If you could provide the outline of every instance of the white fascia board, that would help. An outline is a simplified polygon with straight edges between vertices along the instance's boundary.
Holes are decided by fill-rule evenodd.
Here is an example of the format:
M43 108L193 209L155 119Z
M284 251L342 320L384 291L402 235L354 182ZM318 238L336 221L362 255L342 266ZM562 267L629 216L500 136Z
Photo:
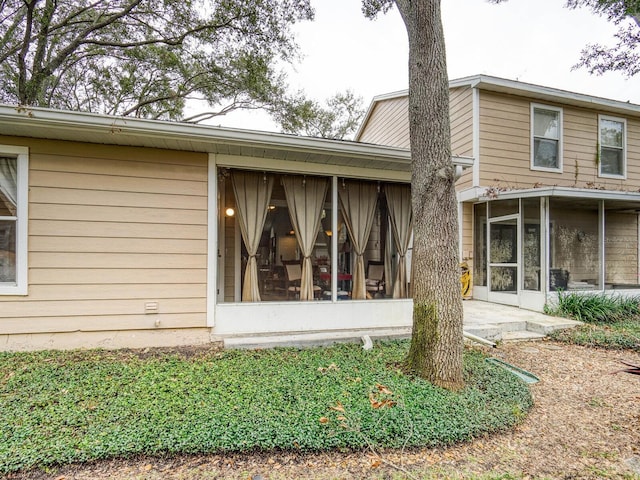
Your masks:
M480 201L482 196L485 194L486 189L482 187L471 187L464 190L457 192L457 198L458 202L463 202Z
M111 116L81 112L73 112L36 108L20 109L10 106L0 105L0 126L4 123L24 130L23 136L38 138L35 128L64 131L71 135L92 134L99 136L109 144L119 144L118 138L127 139L130 145L139 145L141 138L150 139L157 142L157 148L166 148L166 139L201 142L205 144L222 144L307 152L355 158L381 158L388 162L406 165L411 161L410 150L397 147L281 134L277 133L253 131L174 122ZM465 167L473 165L473 159L453 156L454 165Z
M218 143L295 151L301 151L362 158L369 157L382 157L391 162L405 163L410 160L409 150L395 147L290 135L174 122L111 116L81 112L70 112L37 108L19 108L12 106L0 105L0 125L5 123L14 127L24 127L24 136L34 137L33 128L37 127L53 129L102 135L112 140L106 143L118 144L117 137L133 139L130 143L135 144L135 138L157 139L160 148L166 139L193 141L214 144Z
M486 75L479 75L450 81L450 88L462 86L470 86L484 90L519 95L527 95L533 98L565 104L580 106L586 108L605 109L631 115L640 115L640 105L599 97L543 86Z
M635 192L612 191L567 187L541 187L541 188L518 190L514 190L498 192L496 197L488 198L486 194L487 189L482 188L478 198L480 200L498 200L552 196L559 197L584 198L603 200L617 200L640 201L640 193Z

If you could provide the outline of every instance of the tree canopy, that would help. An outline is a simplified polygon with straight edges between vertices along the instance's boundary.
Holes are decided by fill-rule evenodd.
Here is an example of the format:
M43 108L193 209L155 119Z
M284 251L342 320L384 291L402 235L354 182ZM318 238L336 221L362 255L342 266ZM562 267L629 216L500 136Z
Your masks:
M629 77L636 75L640 70L640 0L567 0L567 6L571 8L585 7L605 17L619 27L615 35L617 42L614 46L606 46L599 44L589 44L582 50L580 60L575 67L586 67L590 73L602 74L608 71L618 71Z
M277 68L278 62L295 60L298 51L290 27L298 21L313 19L314 12L308 0L116 0L0 0L0 102L161 119L182 120L187 101L203 98L212 110L204 118L239 108L261 108L273 106L277 100L282 103L286 90L284 75Z
M326 107L315 101L306 99L302 93L295 97L288 98L280 108L275 109L273 116L279 123L284 133L297 134L335 139L344 139L355 133L365 112L362 97L357 96L350 90L343 93L338 93L326 100Z

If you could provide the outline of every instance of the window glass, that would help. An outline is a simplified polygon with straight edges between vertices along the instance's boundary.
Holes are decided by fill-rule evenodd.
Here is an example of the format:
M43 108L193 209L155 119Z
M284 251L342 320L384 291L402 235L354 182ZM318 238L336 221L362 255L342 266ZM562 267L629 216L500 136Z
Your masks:
M560 167L560 137L561 131L559 111L540 108L533 108L533 167L559 169Z
M17 202L17 159L9 157L0 157L0 283L16 284L16 244Z
M600 174L622 176L625 174L624 158L624 122L606 118L600 118Z
M474 205L474 272L473 279L474 285L481 286L487 286L486 246L487 230L487 204L483 203Z

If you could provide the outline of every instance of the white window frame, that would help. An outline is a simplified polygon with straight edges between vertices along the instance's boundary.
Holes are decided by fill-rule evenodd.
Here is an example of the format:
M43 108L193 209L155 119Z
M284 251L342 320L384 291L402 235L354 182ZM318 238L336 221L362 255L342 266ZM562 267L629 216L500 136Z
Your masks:
M627 171L627 124L626 119L622 118L599 114L598 117L598 176L602 178L626 179ZM601 125L601 120L607 120L622 123L623 127L622 152L622 174L614 174L602 173L601 150L602 152ZM607 146L607 148L617 148L615 147Z
M17 161L17 209L15 217L0 217L0 219L11 219L16 221L16 282L10 282L0 283L0 295L27 295L28 291L28 282L27 278L28 268L28 177L29 162L28 161L29 151L27 147L22 147L6 145L0 145L0 156L16 157Z
M530 170L543 171L555 173L563 173L563 109L559 107L535 103L531 103L530 108ZM552 139L558 141L558 168L553 168L538 166L534 164L535 158L535 110L537 109L553 111L558 113L558 130L559 134L557 139Z

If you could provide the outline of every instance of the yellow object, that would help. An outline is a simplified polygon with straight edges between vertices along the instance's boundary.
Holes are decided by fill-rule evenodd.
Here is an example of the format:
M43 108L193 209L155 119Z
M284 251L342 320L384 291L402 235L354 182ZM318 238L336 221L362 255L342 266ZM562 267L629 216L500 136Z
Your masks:
M467 262L460 262L461 272L461 279L460 277L461 285L461 293L463 298L469 296L471 289L471 275L469 267Z

